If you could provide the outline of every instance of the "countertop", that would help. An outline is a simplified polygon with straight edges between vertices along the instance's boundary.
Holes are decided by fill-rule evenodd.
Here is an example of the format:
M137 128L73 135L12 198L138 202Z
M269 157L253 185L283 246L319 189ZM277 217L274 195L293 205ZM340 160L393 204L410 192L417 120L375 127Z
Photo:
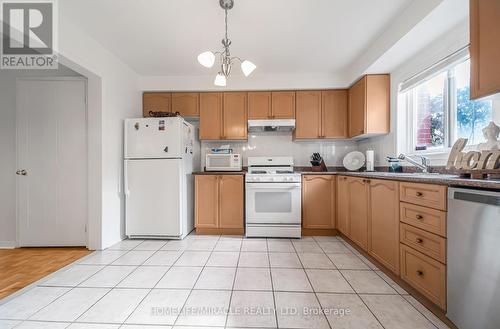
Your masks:
M427 174L419 173L400 173L382 172L378 171L374 172L350 172L338 170L333 170L325 172L316 172L310 171L306 170L297 170L296 172L305 175L339 175L357 177L392 180L409 182L433 184L460 187L469 187L489 189L500 190L500 180L476 179L463 178L457 175L429 173ZM204 172L194 172L193 175L245 175L247 171L217 172Z

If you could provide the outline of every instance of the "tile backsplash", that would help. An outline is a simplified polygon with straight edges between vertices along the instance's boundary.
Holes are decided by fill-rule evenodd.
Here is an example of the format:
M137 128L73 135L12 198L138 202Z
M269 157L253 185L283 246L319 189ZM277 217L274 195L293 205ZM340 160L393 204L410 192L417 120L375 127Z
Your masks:
M219 141L215 142L209 141L203 141L201 144L201 168L205 168L205 155L210 152L211 148L229 144L233 149L233 153L238 153L242 155L243 159L243 165L247 166L247 158L250 156L294 156L294 166L310 166L310 156L315 152L319 152L322 156L327 166L341 166L343 158L347 153L357 150L358 146L356 141L330 140L306 141L292 141L292 132L265 132L263 133L249 133L248 137L248 141L239 141L235 142L225 141Z

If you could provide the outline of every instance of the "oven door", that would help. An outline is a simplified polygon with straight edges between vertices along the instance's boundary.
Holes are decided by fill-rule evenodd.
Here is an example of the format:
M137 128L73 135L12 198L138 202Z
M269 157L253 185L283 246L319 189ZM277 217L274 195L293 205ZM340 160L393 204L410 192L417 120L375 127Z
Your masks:
M301 183L246 183L246 222L249 224L301 224Z

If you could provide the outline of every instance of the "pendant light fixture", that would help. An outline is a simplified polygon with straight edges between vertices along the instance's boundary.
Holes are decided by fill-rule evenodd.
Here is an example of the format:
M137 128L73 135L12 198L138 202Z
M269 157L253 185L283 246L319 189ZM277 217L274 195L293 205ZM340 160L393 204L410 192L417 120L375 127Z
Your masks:
M223 50L215 52L210 51L206 51L197 56L198 62L203 66L209 68L213 67L218 56L220 64L220 69L214 80L214 84L217 86L226 86L228 77L229 77L233 63L239 62L243 74L247 77L256 69L256 65L248 60L243 60L238 57L231 57L230 50L231 41L228 37L228 10L232 9L234 5L234 0L218 0L221 7L225 12L225 36L222 40Z

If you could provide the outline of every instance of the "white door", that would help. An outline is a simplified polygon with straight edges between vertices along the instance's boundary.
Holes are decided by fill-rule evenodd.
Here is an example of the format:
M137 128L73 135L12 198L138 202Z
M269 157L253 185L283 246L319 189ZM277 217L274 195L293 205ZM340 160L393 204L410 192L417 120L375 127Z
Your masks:
M182 202L185 202L183 197L184 193L182 186L182 159L141 159L139 160L126 160L124 164L125 178L126 212L126 235L130 236L171 237L177 237L181 235L181 222L185 221L186 216Z
M19 246L86 246L87 198L87 159L86 90L85 81L74 79L64 80L17 80L17 140L18 185L17 197Z

